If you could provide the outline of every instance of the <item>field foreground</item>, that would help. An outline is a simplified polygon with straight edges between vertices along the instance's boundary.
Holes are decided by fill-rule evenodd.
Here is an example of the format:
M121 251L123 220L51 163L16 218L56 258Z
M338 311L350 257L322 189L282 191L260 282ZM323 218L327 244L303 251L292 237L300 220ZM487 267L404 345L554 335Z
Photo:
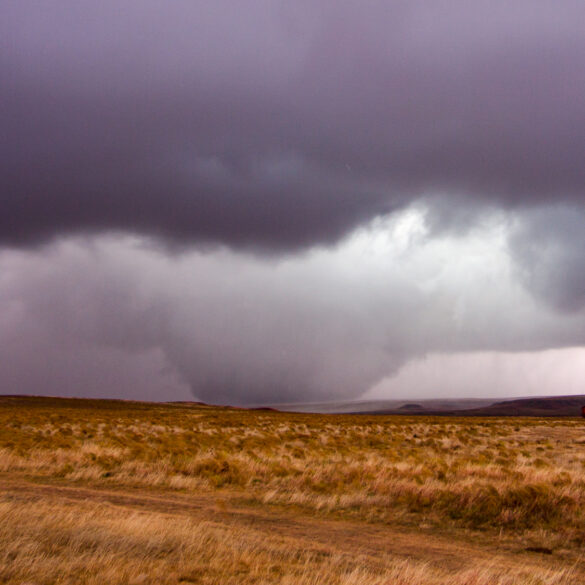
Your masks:
M585 425L581 419L504 419L312 415L216 408L206 406L0 397L0 583L48 585L53 584L295 584L432 585L568 584L585 582L585 562L582 552L585 541Z

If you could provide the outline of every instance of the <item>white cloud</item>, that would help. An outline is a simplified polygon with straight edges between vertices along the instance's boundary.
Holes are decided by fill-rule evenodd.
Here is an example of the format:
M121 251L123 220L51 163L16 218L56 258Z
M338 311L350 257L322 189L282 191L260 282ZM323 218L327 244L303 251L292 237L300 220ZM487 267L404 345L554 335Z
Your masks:
M363 395L361 399L425 399L441 397L457 397L468 396L494 398L521 397L540 395L568 395L585 393L585 348L578 347L543 351L514 353L488 352L443 354L432 354L408 362L396 374L378 382Z

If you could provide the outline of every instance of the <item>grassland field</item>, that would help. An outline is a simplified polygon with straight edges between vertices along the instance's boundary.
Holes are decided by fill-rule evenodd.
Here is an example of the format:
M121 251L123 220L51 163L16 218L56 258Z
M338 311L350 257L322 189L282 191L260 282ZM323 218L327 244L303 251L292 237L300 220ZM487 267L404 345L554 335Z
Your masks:
M0 397L0 583L35 585L257 584L412 585L548 585L585 583L585 421L577 418L477 418L298 414L186 404L164 404L44 398Z

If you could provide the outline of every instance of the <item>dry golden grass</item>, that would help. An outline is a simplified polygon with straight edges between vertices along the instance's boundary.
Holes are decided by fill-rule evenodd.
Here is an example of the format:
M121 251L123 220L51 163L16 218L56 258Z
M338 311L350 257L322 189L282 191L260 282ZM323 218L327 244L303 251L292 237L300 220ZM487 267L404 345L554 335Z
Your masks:
M112 515L112 503L71 501L34 493L14 499L19 489L6 489L0 504L0 583L264 583L423 584L446 583L476 585L513 583L542 584L583 582L578 556L585 541L585 425L580 419L492 419L371 416L326 416L215 408L198 405L150 405L124 402L2 398L0 402L0 476L29 485L57 485L127 492L141 490L184 497L208 495L211 501L263 511L275 517L292 513L330 522L350 521L383 531L421 527L424 534L437 534L464 544L485 539L495 554L532 548L552 555L531 554L538 560L523 567L524 557L508 565L490 563L489 556L469 565L442 567L440 562L425 563L423 554L415 559L351 555L334 544L315 549L310 538L231 522L229 513L220 523L210 517L118 506Z
M40 585L83 584L92 585L131 585L193 583L225 585L234 584L357 585L439 585L559 585L573 582L570 570L542 570L537 576L522 569L498 568L494 563L454 572L419 563L380 557L374 562L359 555L336 555L323 548L298 548L305 543L289 538L267 538L265 533L254 530L167 516L163 514L116 510L114 515L110 506L81 504L71 505L43 503L32 506L27 502L0 501L0 536L3 546L0 555L0 581L6 583L34 583Z

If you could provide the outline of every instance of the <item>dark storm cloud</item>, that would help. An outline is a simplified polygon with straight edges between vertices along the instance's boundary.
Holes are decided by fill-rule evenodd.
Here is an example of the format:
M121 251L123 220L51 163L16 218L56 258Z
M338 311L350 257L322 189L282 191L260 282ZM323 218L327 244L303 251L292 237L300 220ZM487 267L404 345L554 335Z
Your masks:
M456 356L462 352L528 352L585 345L585 107L585 4L580 1L363 1L171 1L4 0L0 5L0 391L138 397L185 398L188 389L209 402L293 401L355 396L407 363L427 354Z
M182 244L206 242L280 250L333 242L358 224L402 206L414 198L435 193L457 194L464 208L470 199L514 207L561 200L582 206L585 183L585 108L585 37L582 30L585 8L582 2L374 2L229 2L80 1L29 2L6 0L0 9L1 141L0 160L1 191L0 240L5 245L29 245L69 233L111 231L139 232ZM441 222L458 221L443 213Z

